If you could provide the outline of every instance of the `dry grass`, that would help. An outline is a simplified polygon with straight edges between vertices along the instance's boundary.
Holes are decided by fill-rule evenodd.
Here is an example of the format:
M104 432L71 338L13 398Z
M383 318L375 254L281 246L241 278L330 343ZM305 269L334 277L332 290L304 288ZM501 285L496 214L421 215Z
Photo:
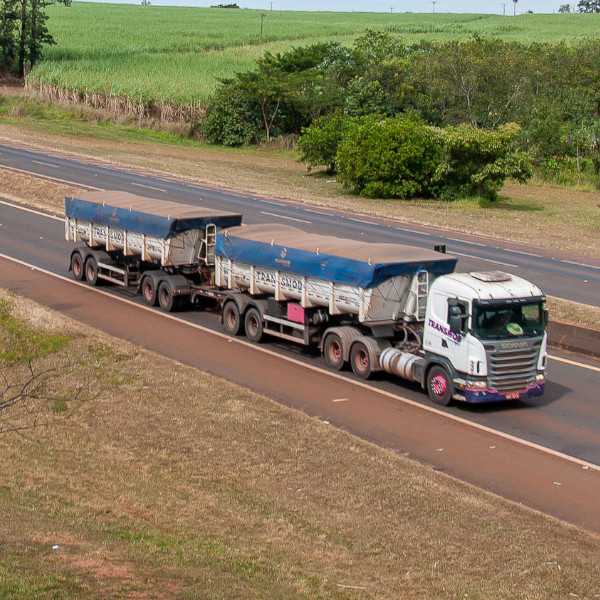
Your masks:
M507 598L550 599L598 597L600 539L469 486L230 384L91 330L21 299L13 305L20 318L51 325L53 330L76 332L68 352L77 354L98 398L88 401L61 426L36 430L27 437L0 435L0 595L4 598L331 598Z

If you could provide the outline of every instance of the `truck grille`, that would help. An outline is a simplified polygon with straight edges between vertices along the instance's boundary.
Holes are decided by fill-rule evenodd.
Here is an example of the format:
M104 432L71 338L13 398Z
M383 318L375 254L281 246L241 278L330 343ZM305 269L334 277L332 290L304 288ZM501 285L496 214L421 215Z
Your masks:
M490 387L500 392L520 391L535 384L538 359L542 338L524 340L497 342L484 344L488 363L488 376Z

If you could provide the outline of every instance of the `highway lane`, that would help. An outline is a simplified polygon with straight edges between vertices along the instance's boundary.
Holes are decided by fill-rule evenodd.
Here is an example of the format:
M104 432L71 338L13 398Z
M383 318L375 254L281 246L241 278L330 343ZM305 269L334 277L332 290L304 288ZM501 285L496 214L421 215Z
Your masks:
M543 446L600 466L600 406L597 400L600 383L600 362L553 351L549 366L549 379L545 395L541 398L513 403L482 406L455 405L437 410L443 414L464 419ZM68 277L68 258L73 245L64 240L64 225L61 217L57 215L53 217L39 211L0 204L0 248L2 253L62 276ZM416 385L396 381L388 376L381 376L368 385L394 396L400 395L420 405L431 406L427 397ZM283 355L308 365L324 368L321 357L292 344L275 341L265 346ZM220 332L219 315L214 312L191 311L177 316L187 322ZM102 286L103 291L133 300L141 305L141 300L133 294L112 286ZM355 382L353 374L344 374L348 381Z
M75 157L61 153L53 154L4 144L0 145L0 165L101 189L118 189L152 197L202 205L217 209L241 212L247 224L269 221L280 222L318 233L361 239L367 241L381 241L431 247L435 244L446 244L449 253L459 257L459 270L478 270L503 269L528 279L537 284L548 294L600 307L600 259L580 256L553 250L548 250L418 226L408 226L388 219L344 213L319 207L311 207L287 201L240 195L199 185L187 179L154 174L138 169L121 168L97 161Z

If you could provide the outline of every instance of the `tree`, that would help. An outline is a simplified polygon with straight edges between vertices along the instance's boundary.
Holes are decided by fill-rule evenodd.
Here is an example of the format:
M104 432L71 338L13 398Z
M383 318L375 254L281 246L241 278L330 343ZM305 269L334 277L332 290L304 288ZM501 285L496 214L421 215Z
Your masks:
M21 78L32 69L42 56L43 45L54 45L55 41L47 27L48 16L44 10L56 2L70 7L71 0L2 0L0 11L0 19L1 67L6 71Z
M564 4L559 6L558 12L564 14L569 13L571 12L571 8L570 4Z
M577 5L578 9L578 12L583 13L596 13L600 12L600 0L580 0Z
M444 157L437 169L434 178L443 188L443 196L447 198L477 196L491 200L496 200L499 189L503 186L506 179L510 177L524 183L532 174L530 161L526 154L516 150L516 143L521 128L516 124L510 123L499 127L497 131L485 131L466 124L446 128L440 132L444 151Z
M43 425L52 424L63 418L74 402L88 397L90 388L88 383L73 385L73 374L78 368L65 354L65 350L71 340L71 336L58 333L44 332L24 324L12 315L12 306L8 300L0 299L0 434L12 431L22 431Z

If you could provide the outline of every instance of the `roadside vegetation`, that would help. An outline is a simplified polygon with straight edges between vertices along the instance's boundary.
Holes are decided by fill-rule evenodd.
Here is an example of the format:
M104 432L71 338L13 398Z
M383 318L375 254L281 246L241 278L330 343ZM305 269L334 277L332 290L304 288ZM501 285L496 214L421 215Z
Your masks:
M74 4L68 11L50 7L58 41L27 76L27 85L44 99L88 106L160 130L178 123L180 133L216 144L236 146L267 142L294 148L299 135L299 158L311 169L327 169L352 193L370 197L408 198L421 197L451 199L474 196L494 201L505 180L527 181L532 175L548 183L596 189L600 184L600 166L597 88L600 45L595 37L582 37L593 24L593 14L505 17L470 15L354 14L269 12L235 10ZM572 19L580 25L577 36L569 30Z
M0 296L13 325L24 336L59 336L62 341L51 355L58 366L68 356L78 356L67 390L82 380L93 394L59 424L0 436L0 595L8 600L91 598L333 598L337 599L416 598L561 599L567 597L594 599L600 574L597 561L600 545L597 537L467 485L272 402L256 394L82 326L54 312L3 292ZM3 357L12 348L4 320L0 320L1 373L10 380L14 373Z

